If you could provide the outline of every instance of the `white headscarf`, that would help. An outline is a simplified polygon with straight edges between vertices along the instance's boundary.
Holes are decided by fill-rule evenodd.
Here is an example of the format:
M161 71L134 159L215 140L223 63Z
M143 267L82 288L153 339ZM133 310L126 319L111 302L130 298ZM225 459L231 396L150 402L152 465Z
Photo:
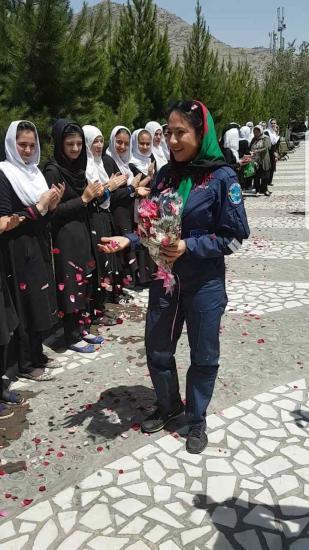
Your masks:
M42 194L49 189L46 181L38 166L40 159L40 147L39 140L36 128L31 122L25 121L13 121L8 128L5 139L5 148L6 160L0 163L0 169L5 175L9 181L14 191L21 201L24 206L28 206L35 205L39 200ZM17 150L16 141L17 127L22 122L26 122L32 126L36 137L36 147L27 164L23 161Z
M280 136L273 130L271 125L271 121L276 119L270 118L272 119L269 119L267 127L267 131L269 135L270 140L272 145L276 145L280 138Z
M236 162L239 162L239 129L237 128L230 128L224 135L224 147L231 150L236 160Z
M253 131L254 126L253 122L250 121L246 123L246 126L249 127L250 131L250 142L251 142L254 136Z
M134 131L132 135L132 156L130 162L142 173L147 176L148 174L148 169L151 163L151 156L153 148L153 144L151 147L150 152L146 154L141 152L139 148L138 138L141 132L147 132L150 136L152 144L152 136L149 131L142 128Z
M240 127L240 138L242 139L246 139L249 145L251 142L251 132L250 127L247 126L247 125Z
M264 133L264 129L262 125L261 124L257 124L259 125L254 126L254 129L259 129L260 133L260 135L258 139L261 139L259 138L263 137Z
M112 130L109 142L109 146L106 152L109 156L111 156L116 163L121 173L128 176L127 185L131 185L132 181L134 177L132 172L129 167L129 163L131 158L132 152L131 133L127 127L121 126L117 126ZM121 130L125 130L129 135L130 142L128 150L123 154L121 156L117 153L115 145L116 137L117 133Z
M156 131L161 130L162 134L161 142L159 146L158 146L153 143L153 155L155 159L156 163L156 168L158 172L161 167L167 164L169 160L170 156L163 132L162 126L156 121L151 121L146 124L145 129L149 131L153 139L155 135Z
M90 125L86 125L82 127L85 137L87 156L87 160L86 175L87 181L92 183L98 181L104 184L110 179L105 169L103 164L102 157L95 157L91 150L94 140L98 137L103 137L102 133L97 127ZM100 204L100 207L104 209L108 209L110 205L110 196L107 200Z

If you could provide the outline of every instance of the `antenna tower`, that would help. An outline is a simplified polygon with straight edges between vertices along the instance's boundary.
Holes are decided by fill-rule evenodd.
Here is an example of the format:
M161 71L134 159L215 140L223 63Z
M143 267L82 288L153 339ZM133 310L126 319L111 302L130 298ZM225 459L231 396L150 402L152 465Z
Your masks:
M284 34L283 34L286 29L285 18L284 8L283 7L277 9L278 26L279 40L279 50L282 51L285 49L285 41Z

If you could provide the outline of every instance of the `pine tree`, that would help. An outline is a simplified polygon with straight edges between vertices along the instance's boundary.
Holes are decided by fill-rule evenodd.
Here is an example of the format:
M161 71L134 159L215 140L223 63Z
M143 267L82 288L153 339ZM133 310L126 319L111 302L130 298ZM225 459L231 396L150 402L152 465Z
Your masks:
M164 114L169 99L173 94L173 85L170 74L173 68L171 63L169 46L166 33L161 34L157 25L156 8L152 0L128 0L127 4L122 11L118 25L115 31L110 53L110 63L114 70L107 88L106 99L107 103L116 109L126 98L128 94L133 96L138 107L139 114L135 121L136 125L143 124L153 116L160 117Z
M211 37L203 15L200 0L197 0L196 7L196 19L193 25L192 31L187 44L184 50L183 57L182 88L182 93L184 97L198 99L204 102L212 113L215 119L220 116L221 104L220 105L221 97L220 89L224 83L221 78L226 75L220 69L217 55L211 50Z

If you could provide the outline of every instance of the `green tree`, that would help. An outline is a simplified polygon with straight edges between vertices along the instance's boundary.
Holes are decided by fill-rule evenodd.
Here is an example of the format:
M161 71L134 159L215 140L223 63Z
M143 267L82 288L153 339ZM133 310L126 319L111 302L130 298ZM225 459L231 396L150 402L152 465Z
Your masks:
M191 34L183 53L183 66L181 83L182 93L183 97L199 99L204 102L212 113L215 119L220 118L222 109L222 95L221 91L224 85L225 72L220 69L217 55L213 51L211 47L211 37L203 15L201 5L199 0L197 0L196 7L196 19L193 25Z
M114 33L110 54L110 63L114 70L107 87L106 102L116 110L128 95L132 95L135 99L139 112L138 116L135 121L136 126L155 116L160 119L165 113L169 99L174 95L173 68L170 57L170 51L166 32L160 33L157 22L156 8L152 0L129 0L120 15L120 19Z

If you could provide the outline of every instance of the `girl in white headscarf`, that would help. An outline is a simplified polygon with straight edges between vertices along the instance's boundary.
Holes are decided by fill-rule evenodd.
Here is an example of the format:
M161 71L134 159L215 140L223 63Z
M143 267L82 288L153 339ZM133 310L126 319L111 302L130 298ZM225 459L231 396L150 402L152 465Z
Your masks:
M112 130L107 151L103 158L103 163L109 177L119 173L126 177L126 186L120 188L111 193L111 209L116 234L123 235L134 230L134 201L136 196L140 196L143 192L139 186L142 175L134 176L129 164L132 154L131 133L128 128L118 125ZM122 274L125 285L130 287L135 285L138 267L135 253L127 253L122 255Z
M43 354L42 342L57 320L57 307L51 255L51 246L49 234L46 228L50 213L57 207L64 191L64 185L54 186L49 190L46 180L38 168L40 157L40 147L36 127L28 121L14 121L9 126L5 140L6 161L0 163L0 216L10 216L14 213L26 219L15 229L3 234L2 239L3 252L10 268L12 294L19 321L19 326L15 336L18 356L19 376L38 381L52 379L45 367L53 367L57 365Z
M241 140L242 139L244 139L248 141L249 146L252 140L251 136L251 132L250 128L246 125L241 127L239 132ZM253 133L252 136L253 138Z
M271 166L269 151L270 147L270 142L268 137L264 134L262 125L258 125L254 127L254 137L251 143L251 150L253 159L256 164L256 171L254 177L254 184L257 195L262 194L266 196L271 196L267 188L268 183L269 179L269 173Z
M162 167L168 163L170 157L168 148L163 133L162 125L155 121L151 121L146 124L145 129L149 131L152 136L153 140L153 154L156 164L156 172L158 172Z
M278 127L276 118L273 118L268 121L267 129L265 130L265 134L269 137L271 145L270 152L270 156L271 166L269 180L268 184L273 185L272 180L273 182L273 177L276 170L276 165L278 158L278 151L280 139L280 136L277 131Z
M136 171L143 174L144 177L153 176L153 171L152 160L154 160L153 151L152 136L148 130L141 128L134 131L132 135L132 155L130 161L130 166L134 173Z
M101 236L112 236L114 232L112 215L110 209L111 193L126 184L126 177L121 174L110 178L107 173L103 163L102 157L104 142L104 138L100 129L91 125L84 125L83 129L86 144L87 158L86 176L88 183L93 184L99 181L104 187L104 192L102 196L91 202L88 206L88 216L90 228L90 236L92 241L96 262L96 269L92 278L93 285L90 306L92 321L95 324L109 326L117 324L117 318L105 310L105 302L117 301L117 283L119 283L119 276L118 259L116 255L112 262L107 255L99 254L97 246L100 242Z
M155 161L152 153L153 147L152 140L152 136L148 130L141 128L134 131L132 135L132 155L130 163L130 167L134 175L141 174L142 178L140 184L143 188L145 192L145 197L150 191L150 184L153 178ZM136 252L139 269L138 272L138 282L142 285L150 282L153 273L155 269L155 265L151 258L147 249L142 249ZM134 220L137 225L138 222L138 211L139 199L135 199L134 212Z

